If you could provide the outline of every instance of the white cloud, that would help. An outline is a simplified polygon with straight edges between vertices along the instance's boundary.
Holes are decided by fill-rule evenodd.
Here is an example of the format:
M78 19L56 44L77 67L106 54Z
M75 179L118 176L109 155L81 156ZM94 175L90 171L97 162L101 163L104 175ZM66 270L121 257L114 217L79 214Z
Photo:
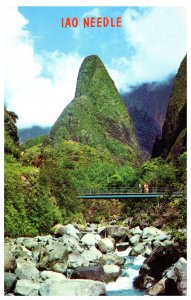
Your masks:
M186 53L186 14L185 9L179 7L175 8L171 7L160 8L157 7L153 8L146 8L139 11L129 7L125 12L123 17L124 27L124 32L127 45L133 49L133 54L128 56L115 59L113 59L112 64L109 68L110 73L120 90L125 91L130 87L144 82L163 81L172 73L176 73L181 61Z
M100 17L101 16L101 12L99 8L94 8L88 11L83 14L82 18L89 17Z
M19 115L18 127L25 127L37 124L43 126L48 126L54 123L63 109L72 99L74 95L77 76L79 68L83 59L78 53L68 54L56 52L50 53L42 53L42 55L35 55L33 41L29 33L24 26L29 22L14 8L8 7L5 29L4 65L5 73L5 98L8 109L15 111Z

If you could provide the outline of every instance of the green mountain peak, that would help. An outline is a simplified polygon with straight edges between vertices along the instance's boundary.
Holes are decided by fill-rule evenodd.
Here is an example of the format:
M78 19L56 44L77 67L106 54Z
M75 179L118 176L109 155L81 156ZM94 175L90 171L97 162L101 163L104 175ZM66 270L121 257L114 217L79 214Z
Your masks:
M140 154L140 150L136 138L135 132L126 107L117 90L113 81L109 75L104 65L98 56L94 55L85 58L80 68L78 76L76 90L74 99L71 102L64 110L54 125L50 133L50 138L53 143L57 143L62 139L75 141L83 144L87 144L101 151L109 152L119 160L135 162Z

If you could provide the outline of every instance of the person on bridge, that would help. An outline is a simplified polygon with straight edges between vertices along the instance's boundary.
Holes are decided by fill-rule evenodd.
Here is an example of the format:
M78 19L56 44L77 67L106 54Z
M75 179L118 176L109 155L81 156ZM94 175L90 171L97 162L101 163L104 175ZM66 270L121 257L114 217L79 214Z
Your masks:
M138 186L139 193L142 193L142 186L140 182Z
M147 183L145 183L144 186L144 193L149 193L149 187Z

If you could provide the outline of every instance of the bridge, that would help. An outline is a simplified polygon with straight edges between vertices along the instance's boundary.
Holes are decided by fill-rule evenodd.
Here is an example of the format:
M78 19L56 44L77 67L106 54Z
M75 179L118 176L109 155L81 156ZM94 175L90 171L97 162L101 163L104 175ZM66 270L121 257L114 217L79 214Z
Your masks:
M176 192L171 188L167 187L153 187L148 191L150 192L145 193L141 191L136 191L135 189L129 188L111 188L103 190L95 190L83 191L80 196L81 199L106 199L110 200L115 199L121 199L119 200L126 199L137 199L160 198L164 196L167 196L180 197L180 193Z

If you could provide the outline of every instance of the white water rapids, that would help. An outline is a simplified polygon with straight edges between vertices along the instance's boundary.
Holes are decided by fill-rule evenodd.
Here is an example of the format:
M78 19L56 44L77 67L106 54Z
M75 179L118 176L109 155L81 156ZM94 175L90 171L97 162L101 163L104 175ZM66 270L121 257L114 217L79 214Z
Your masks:
M126 259L125 263L122 269L122 273L120 277L114 282L112 282L108 283L106 288L108 297L109 296L126 296L130 295L139 296L144 295L144 292L138 290L133 287L133 279L139 275L139 270L141 267L145 259L146 258L141 255L137 256L138 257L129 256L130 253L132 249L131 246L124 251L120 252L116 251L117 255L125 257Z

